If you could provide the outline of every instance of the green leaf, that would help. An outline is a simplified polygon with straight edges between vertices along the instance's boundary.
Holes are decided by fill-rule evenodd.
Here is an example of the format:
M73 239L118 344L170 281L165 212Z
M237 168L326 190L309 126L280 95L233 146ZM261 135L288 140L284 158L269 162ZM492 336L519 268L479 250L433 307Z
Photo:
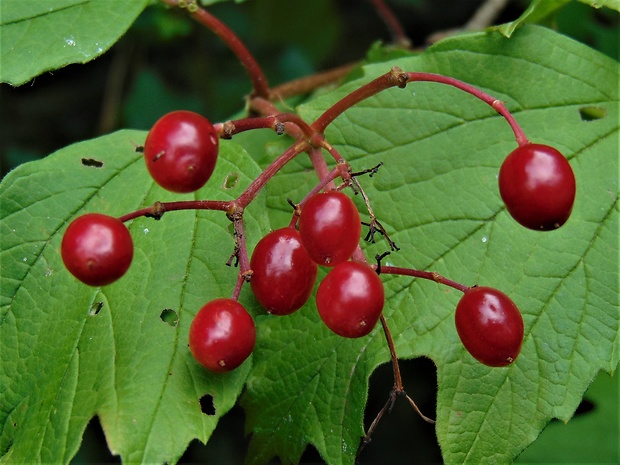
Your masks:
M612 464L620 462L620 445L618 440L620 436L619 413L620 386L618 373L613 377L601 372L597 377L584 396L585 412L576 414L567 424L557 421L550 423L537 440L517 458L517 463L585 463Z
M143 142L146 132L122 131L104 137L72 145L40 161L24 164L9 174L0 185L2 264L0 315L1 370L0 387L0 451L4 463L67 463L78 449L84 429L93 415L99 417L112 453L120 455L125 462L157 463L176 462L194 437L206 443L221 416L235 404L251 365L250 361L232 373L221 376L210 375L194 361L187 347L188 327L196 311L211 298L232 293L238 272L224 266L234 247L229 220L221 212L199 211L168 212L159 222L145 218L135 219L128 225L136 247L134 260L128 273L118 282L104 288L90 288L78 282L64 269L59 252L62 234L68 223L77 216L92 211L118 216L162 200L199 198L232 199L261 171L236 143L223 140L217 167L210 182L194 195L177 196L165 192L151 180L135 147ZM253 243L267 230L259 198L247 212L249 243ZM201 413L199 398L212 395L215 415ZM239 179L235 187L222 187L231 173Z
M572 0L532 0L529 6L518 19L502 25L493 27L509 38L517 28L527 23L540 23ZM591 6L595 8L607 7L616 11L620 11L620 0L579 0L580 2Z
M146 6L150 0L32 0L28 1L6 1L1 4L0 35L2 50L0 57L0 81L20 86L43 72L60 68L73 63L85 63L99 56L109 49L125 32Z
M618 303L618 63L553 31L531 26L519 29L510 40L498 33L481 33L447 39L418 56L363 67L364 76L301 107L301 114L311 122L338 99L391 68L440 73L466 81L505 101L532 141L554 145L571 161L579 186L572 218L559 230L547 234L523 229L508 215L499 196L496 177L503 158L517 146L507 123L485 104L453 88L435 83L412 83L405 88L386 91L345 112L327 129L326 138L358 171L384 162L377 176L361 179L377 216L401 250L385 259L395 265L434 271L459 282L497 287L510 295L523 313L526 333L522 352L515 364L506 368L488 368L475 361L460 344L452 317L460 293L431 282L396 276L384 276L387 294L385 312L400 358L430 357L438 367L437 434L445 463L507 463L533 442L551 418L569 420L598 370L614 371L618 363L619 320ZM260 323L259 345L242 403L247 411L248 429L253 432L248 462L261 465L274 455L296 463L307 444L313 444L328 464L353 464L362 433L369 374L380 364L389 361L389 352L380 327L361 340L342 340L323 327L311 303L288 318L266 318ZM269 186L268 206L279 209L286 195L298 202L316 180L303 159L286 168ZM386 242L365 246L368 258L388 249ZM582 117L594 106L601 118ZM395 408L411 408L402 400ZM414 394L416 386L404 386Z

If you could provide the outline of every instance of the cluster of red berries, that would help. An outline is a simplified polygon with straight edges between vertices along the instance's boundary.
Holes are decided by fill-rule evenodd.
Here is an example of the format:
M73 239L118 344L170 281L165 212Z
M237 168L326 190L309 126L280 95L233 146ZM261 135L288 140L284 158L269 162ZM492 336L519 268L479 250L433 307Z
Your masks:
M286 227L272 231L260 240L253 251L250 262L250 286L257 301L272 315L288 315L299 309L309 300L315 285L319 265L332 268L319 285L316 294L316 307L321 318L328 328L342 337L357 338L369 334L379 321L384 305L384 285L375 268L364 262L351 259L358 247L361 235L360 215L353 201L341 191L333 190L310 196L299 208L297 221ZM561 153L551 147L527 142L521 145L506 158L499 173L499 190L509 212L522 226L537 230L552 230L562 225L569 218L575 196L575 180L571 167ZM193 192L205 184L213 172L218 157L218 135L212 124L202 116L186 111L176 111L166 115L156 122L147 136L143 152L148 171L158 184L172 192ZM522 316L510 298L498 290L487 287L472 287L466 289L456 308L455 321L457 332L465 348L479 361L490 366L506 366L515 360L521 349L524 331ZM92 286L107 285L120 278L130 266L133 255L133 243L128 230L120 219L96 213L90 213L73 220L64 234L61 250L63 260L68 270L81 281ZM222 372L232 370L244 362L254 350L256 331L252 317L236 299L220 298L207 303L196 314L189 331L189 348L197 361L211 371Z

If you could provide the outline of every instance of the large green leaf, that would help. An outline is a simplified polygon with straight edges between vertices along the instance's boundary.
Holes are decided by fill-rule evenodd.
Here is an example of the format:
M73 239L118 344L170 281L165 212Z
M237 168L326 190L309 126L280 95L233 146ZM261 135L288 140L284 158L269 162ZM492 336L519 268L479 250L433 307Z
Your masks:
M327 131L327 139L359 170L385 163L376 176L362 180L377 215L401 249L387 259L396 265L436 271L460 282L493 286L508 292L523 312L526 332L522 354L512 367L492 369L479 364L463 350L454 327L453 312L460 294L431 282L402 277L386 277L387 297L385 313L400 357L431 357L438 369L437 434L446 463L508 463L530 444L551 418L569 419L598 370L613 371L618 363L618 64L582 45L546 29L525 26L508 39L497 33L482 33L445 40L419 56L363 67L364 76L301 107L301 114L311 120L344 95L396 65L405 70L443 73L481 87L507 104L532 140L558 147L569 159L577 176L578 192L572 219L561 229L547 234L526 230L509 217L499 197L496 178L502 160L516 145L509 127L494 111L468 94L434 83L411 83L405 90L391 89L345 112ZM253 435L249 455L251 463L263 463L274 455L296 462L308 443L313 444L329 464L353 464L361 434L368 378L377 365L390 359L380 327L362 340L343 340L325 330L311 304L290 318L261 321L259 338L261 342L243 401ZM314 181L306 162L291 165L269 188L268 205L280 209L287 195L298 201ZM385 241L366 247L369 258L388 249Z
M206 443L221 416L234 406L250 367L249 362L233 373L222 376L210 375L194 361L187 348L187 333L193 314L210 298L232 293L237 273L224 265L233 249L229 220L220 212L191 211L167 213L159 222L140 217L129 225L136 247L134 262L124 279L104 288L90 288L76 281L64 268L59 253L61 236L69 220L90 210L117 216L158 201L180 197L165 193L148 176L141 155L133 149L144 140L145 132L124 131L70 146L41 161L23 165L5 177L0 190L2 253L2 284L0 330L2 370L0 384L0 453L5 463L67 463L77 451L85 427L94 414L100 418L111 451L129 462L159 463L176 461L194 437ZM231 199L259 173L258 167L236 143L223 142L218 166L209 184L196 194L201 198ZM247 211L249 241L267 230L258 198L257 209ZM199 400L203 395L212 395L215 412L202 413ZM236 187L223 188L226 177L232 173L238 180Z
M0 66L0 81L16 85L22 84L44 72L62 67L72 63L85 63L97 57L109 49L125 32L150 1L148 0L4 0L0 6L0 40L2 47Z

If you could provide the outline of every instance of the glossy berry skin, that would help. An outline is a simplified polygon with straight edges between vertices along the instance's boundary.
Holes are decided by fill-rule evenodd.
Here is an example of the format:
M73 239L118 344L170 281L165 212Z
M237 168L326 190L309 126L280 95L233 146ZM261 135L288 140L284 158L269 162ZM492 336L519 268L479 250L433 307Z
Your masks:
M523 319L519 310L512 300L505 294L497 289L486 287L473 287L466 291L457 305L455 316L455 323L458 334L465 348L472 356L485 365L493 367L501 367L509 365L514 362L520 352L524 335Z
M299 221L299 230L302 243L314 261L320 265L332 267L349 259L359 243L361 232L361 222L359 213L352 200L345 193L333 191L318 194L310 198L302 208Z
M530 143L519 147L509 154L502 164L499 174L499 191L508 211L517 222L530 229L544 231L554 230L563 225L568 219L572 210L576 192L576 182L572 168L564 156L554 148L544 145Z
M78 279L84 283L93 286L102 286L112 283L124 275L131 263L133 256L133 242L127 227L118 219L107 215L96 213L89 213L75 219L68 227L64 234L61 246L61 255L66 268Z
M251 257L250 266L252 273L250 283L253 293L260 304L270 313L277 315L288 315L299 309L307 302L313 289L317 274L318 266L310 257L301 243L299 232L293 228L285 227L271 232L261 239L256 246Z
M147 168L153 179L162 187L172 192L185 193L196 191L204 185L213 173L218 156L219 138L211 123L205 117L193 112L181 110L169 113L163 116L153 125L146 138L144 149L144 157Z
M348 261L337 265L327 274L318 287L316 298L317 309L321 318L328 328L338 335L349 338L356 338L364 336L372 331L380 317L384 304L384 288L381 279L369 265L360 262Z
M251 354L255 346L256 334L255 324L251 316L240 303L234 300L225 298L218 298L204 305L196 314L191 324L189 334L189 347L192 354L199 363L210 371L220 373L231 371L241 365Z

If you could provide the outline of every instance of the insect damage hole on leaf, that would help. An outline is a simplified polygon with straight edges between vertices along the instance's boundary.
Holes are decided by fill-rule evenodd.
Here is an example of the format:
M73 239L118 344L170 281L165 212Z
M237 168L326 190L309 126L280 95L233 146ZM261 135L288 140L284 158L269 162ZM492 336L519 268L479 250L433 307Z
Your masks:
M167 309L163 309L160 315L160 319L165 323L173 327L177 326L179 320L177 312L175 310L166 308Z
M213 396L209 394L206 394L200 398L200 405L202 413L211 416L216 414L216 410L213 401Z
M89 316L94 316L98 314L101 310L103 308L104 304L104 303L100 301L92 304L88 312Z
M87 167L101 168L105 165L104 164L103 162L92 158L82 158L81 161L82 165L86 166Z
M232 172L227 175L224 180L222 187L224 189L230 189L235 188L239 181L239 174L235 172Z

